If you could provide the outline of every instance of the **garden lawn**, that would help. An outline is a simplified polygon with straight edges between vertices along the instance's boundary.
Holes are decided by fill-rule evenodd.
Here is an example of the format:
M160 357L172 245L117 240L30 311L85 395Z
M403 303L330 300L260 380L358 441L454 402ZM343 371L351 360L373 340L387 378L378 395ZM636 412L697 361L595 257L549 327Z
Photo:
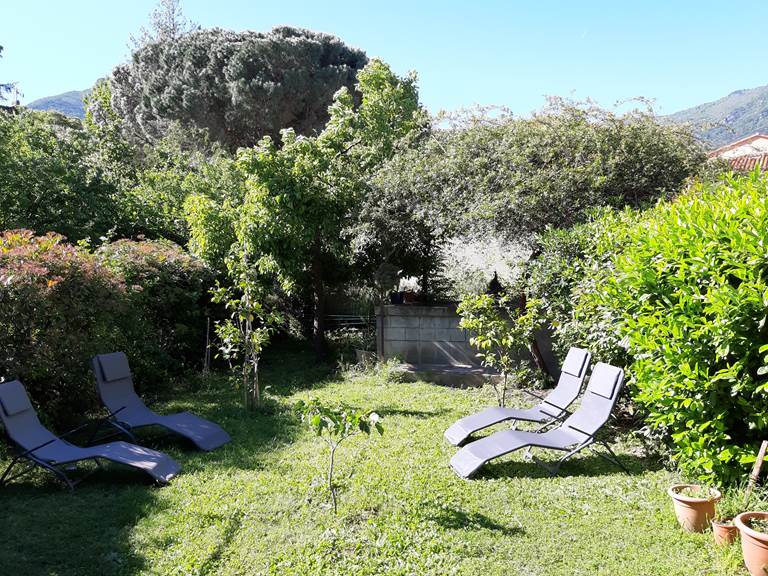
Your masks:
M442 440L442 432L457 418L494 402L491 391L451 389L424 383L396 383L383 374L330 376L299 350L284 350L265 359L262 381L269 386L270 402L266 413L248 415L241 410L238 397L224 377L213 377L171 401L154 406L161 412L188 409L221 423L232 435L232 443L212 453L199 453L168 439L154 444L178 459L184 472L166 488L153 487L138 472L116 467L95 474L70 494L42 472L0 490L0 573L33 575L128 574L184 575L207 574L503 575L594 574L650 575L741 574L739 549L719 553L710 542L712 534L686 535L677 526L665 491L674 478L657 465L641 458L630 442L620 442L617 451L632 473L628 476L590 453L577 456L553 479L517 453L492 464L474 481L460 480L447 465L455 449ZM289 408L299 399L313 397L378 411L383 417L384 436L354 437L338 453L339 515L332 514L325 483L327 451L324 443L299 424Z

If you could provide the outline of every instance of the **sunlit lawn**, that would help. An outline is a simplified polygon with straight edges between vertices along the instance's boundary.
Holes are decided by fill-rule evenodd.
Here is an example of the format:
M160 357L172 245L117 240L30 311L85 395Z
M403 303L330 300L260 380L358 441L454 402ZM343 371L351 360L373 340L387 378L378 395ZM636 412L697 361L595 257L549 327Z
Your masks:
M673 477L639 455L635 446L620 442L619 454L633 473L629 476L589 453L577 457L553 479L518 454L500 460L471 482L458 479L447 465L455 449L443 442L442 431L458 417L493 402L489 390L456 390L423 383L393 383L374 375L335 377L312 365L308 354L288 349L266 359L262 378L271 388L271 409L265 414L245 415L225 378L213 378L198 390L156 407L159 411L187 409L220 422L232 435L233 443L212 453L199 453L167 440L158 445L183 463L184 472L166 488L152 487L141 474L117 467L92 476L71 495L43 473L0 490L0 574L179 574L432 574L489 575L600 574L646 575L739 574L739 549L724 553L714 549L710 534L686 535L677 528L665 490ZM324 477L327 454L324 444L299 425L289 409L296 400L311 396L377 410L384 418L385 436L353 438L340 452L338 479L341 485L338 517L329 509Z

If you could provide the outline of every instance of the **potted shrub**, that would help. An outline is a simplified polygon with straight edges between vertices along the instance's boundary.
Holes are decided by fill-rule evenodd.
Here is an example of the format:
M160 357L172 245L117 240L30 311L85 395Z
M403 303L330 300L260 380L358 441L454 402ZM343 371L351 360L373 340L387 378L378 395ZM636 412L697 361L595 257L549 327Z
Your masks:
M690 532L702 532L708 528L711 520L715 517L715 504L721 497L720 492L714 488L710 488L694 484L676 484L669 488L668 495L672 498L677 519L683 529Z
M765 576L768 565L768 512L744 512L736 516L734 521L740 533L744 562L751 576Z
M713 537L716 545L729 545L735 540L738 535L739 531L734 522L734 518L744 509L745 503L741 491L735 488L725 492L715 506L715 516L712 522Z

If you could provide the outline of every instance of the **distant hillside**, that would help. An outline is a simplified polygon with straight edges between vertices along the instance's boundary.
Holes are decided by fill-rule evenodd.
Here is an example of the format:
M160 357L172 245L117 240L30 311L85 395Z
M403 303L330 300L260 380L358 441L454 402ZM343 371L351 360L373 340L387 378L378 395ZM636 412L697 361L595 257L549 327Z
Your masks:
M84 96L88 94L89 90L81 91L70 91L58 95L41 98L30 103L26 106L32 109L46 111L55 111L66 115L80 118L84 118L85 114L82 100Z
M699 135L714 148L758 132L768 133L768 85L755 88L735 91L726 97L672 114L668 118L675 122L688 122L694 125Z

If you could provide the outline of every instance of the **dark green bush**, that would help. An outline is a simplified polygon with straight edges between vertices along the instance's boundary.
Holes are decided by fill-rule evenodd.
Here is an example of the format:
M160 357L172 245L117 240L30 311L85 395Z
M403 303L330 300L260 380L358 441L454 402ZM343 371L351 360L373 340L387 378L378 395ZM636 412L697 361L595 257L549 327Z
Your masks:
M626 363L626 350L618 344L622 336L616 328L615 310L583 297L594 293L612 276L615 256L626 241L625 231L634 224L638 213L628 209L618 212L608 209L595 210L587 222L567 229L550 228L538 237L534 256L526 265L526 291L529 297L539 299L546 320L553 328L555 346L562 358L571 346L588 347L597 360L622 365ZM576 302L581 305L574 310Z
M213 278L210 268L199 259L186 253L181 247L169 241L145 241L120 240L101 246L96 253L99 261L122 278L128 289L128 297L145 325L154 329L147 339L154 346L145 352L155 358L154 364L162 365L172 372L178 372L180 368L191 367L203 359L206 325L205 308L208 303L208 294Z
M18 115L0 113L0 230L22 228L31 229L38 233L55 231L74 241L89 237L94 240L121 226L121 216L116 188L105 180L101 171L91 164L92 146L88 133L83 130L79 120L65 117L57 114L26 111Z
M635 224L614 229L613 238L620 238L621 251L606 244L598 245L597 254L612 255L613 269L609 274L591 274L591 280L580 284L575 316L591 317L593 328L627 338L632 361L630 368L632 397L646 410L650 426L665 431L673 446L675 458L684 472L706 480L730 481L744 475L768 429L768 359L765 355L768 342L768 177L755 172L748 176L732 176L716 182L694 185L673 202L662 203L641 216Z
M20 378L34 400L43 407L45 415L56 423L69 424L82 417L83 413L96 405L95 385L89 367L89 359L95 354L124 348L130 339L122 328L131 314L125 295L125 287L120 278L84 250L67 244L62 236L52 234L36 237L30 230L0 232L0 376L7 379Z

